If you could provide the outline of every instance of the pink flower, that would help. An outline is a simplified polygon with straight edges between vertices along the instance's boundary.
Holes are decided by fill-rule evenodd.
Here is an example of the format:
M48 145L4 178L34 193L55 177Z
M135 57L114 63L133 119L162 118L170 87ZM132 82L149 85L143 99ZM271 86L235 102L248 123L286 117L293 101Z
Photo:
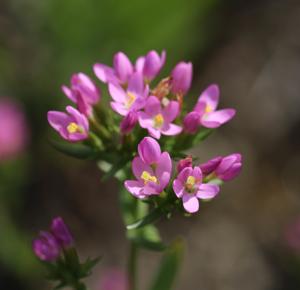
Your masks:
M199 164L202 171L206 176L211 175L212 178L216 178L220 179L224 181L228 181L233 179L241 172L242 166L242 158L241 154L237 153L236 153L223 157L219 156L214 158L203 164Z
M181 94L183 95L187 93L187 92L190 88L192 80L192 64L191 62L185 63L187 62L179 62L172 71L171 74L171 91L175 94Z
M140 112L139 117L139 122L141 127L147 129L150 135L158 140L160 138L161 134L166 135L176 135L182 132L182 128L181 127L170 122L174 121L179 113L180 107L178 101L170 101L166 107L162 107L160 102L158 98L154 96L150 96L147 100L145 105L144 112Z
M177 172L180 173L184 168L188 167L192 167L192 156L189 156L185 158L180 160L177 165Z
M131 76L134 72L134 69L132 64L126 55L122 52L119 52L114 55L113 68L110 67L106 65L98 63L94 65L94 72L96 75L102 82L107 83L112 83L122 85L124 85L128 83Z
M171 159L168 153L166 152L161 153L161 149L157 141L150 137L145 137L138 146L138 150L139 156L135 157L132 163L132 170L136 180L126 180L124 184L127 190L137 198L144 198L153 195L159 195L169 183L172 169L172 164Z
M67 113L56 111L49 111L47 117L48 117L48 121L53 128L60 134L62 138L72 142L80 141L88 138L89 126L88 120L87 120L86 116L82 114L77 110L71 106L67 106L66 109Z
M131 111L138 111L144 107L146 98L148 93L148 86L145 87L141 73L135 72L129 79L128 86L126 90L117 84L109 83L109 92L114 101L111 104L112 109L121 115L125 116Z
M136 62L136 70L142 73L146 81L146 82L150 82L152 80L158 75L164 64L165 63L166 55L165 51L162 52L161 57L156 51L152 50L148 52L148 53L145 57L143 56L138 58Z
M72 245L74 241L69 229L62 218L61 217L57 217L52 220L51 227L51 232L59 244L60 245L63 247L68 247Z
M61 249L54 236L51 234L47 232L43 231L41 231L38 237L33 242L32 246L35 254L40 260L45 261L51 262L56 260L60 255Z
M28 141L28 129L26 121L24 114L19 106L11 100L3 98L4 99L0 99L0 161L12 158L23 151Z
M190 213L196 213L199 209L199 203L198 199L202 199L206 200L214 198L218 194L219 190L218 186L214 184L202 183L202 173L200 168L196 166L197 167L191 168L193 167L187 167L182 170L174 181L173 184L173 189L177 197L182 199L185 210Z
M198 128L201 125L207 128L216 128L227 122L233 118L236 111L233 109L228 109L216 110L217 106L219 102L219 89L217 85L210 85L199 97L197 103L192 112L187 114L184 119L184 129L190 133L194 133Z
M66 86L62 86L62 89L66 96L77 105L79 111L87 116L90 116L92 112L92 105L96 104L100 99L101 95L100 91L94 83L86 74L82 73L76 73L71 78L71 87L69 88Z
M122 134L128 134L133 130L135 126L138 121L138 113L135 111L130 111L124 118L121 122L120 125L120 130Z

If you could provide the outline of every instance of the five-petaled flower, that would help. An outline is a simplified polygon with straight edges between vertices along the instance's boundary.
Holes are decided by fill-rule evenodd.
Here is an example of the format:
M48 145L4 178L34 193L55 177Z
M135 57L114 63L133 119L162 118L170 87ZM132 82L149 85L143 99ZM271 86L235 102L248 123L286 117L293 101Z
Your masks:
M187 167L182 170L174 181L173 184L173 189L177 197L182 199L184 208L188 213L194 213L198 211L199 207L199 203L198 199L202 199L207 200L214 198L219 192L219 188L217 185L208 183L202 183L202 173L200 168L196 166L197 167L191 168L193 167Z
M161 152L161 148L156 140L150 137L146 137L138 144L138 151L139 155L133 159L132 166L132 170L136 180L126 180L124 184L127 190L137 198L144 198L153 195L159 195L169 183L172 169L172 164L170 156L167 152Z
M147 100L145 106L144 111L139 113L139 122L141 127L147 129L150 135L158 140L161 136L161 134L166 135L176 135L182 132L182 128L176 124L170 123L175 120L179 113L180 109L179 103L176 101L169 101L167 105L163 108L159 99L154 96L150 96Z
M48 121L53 128L61 135L61 137L71 142L81 141L88 138L89 128L89 123L85 115L81 114L78 110L68 105L66 108L67 113L56 111L49 111L47 117L48 117Z
M195 133L200 125L207 128L216 128L227 122L233 118L235 114L235 109L228 109L216 110L217 106L219 102L219 93L220 95L219 89L217 85L210 85L199 97L197 103L194 108L193 111L187 114L184 119L184 130L190 133Z

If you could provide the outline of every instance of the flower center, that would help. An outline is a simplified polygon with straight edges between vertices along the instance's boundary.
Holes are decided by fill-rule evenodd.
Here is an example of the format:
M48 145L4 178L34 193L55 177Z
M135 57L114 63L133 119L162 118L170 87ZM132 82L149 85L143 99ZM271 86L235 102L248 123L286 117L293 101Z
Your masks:
M156 128L160 128L163 124L164 122L164 118L162 114L157 114L154 118L154 125Z
M81 127L77 124L75 122L71 122L67 127L67 131L71 134L79 132L79 133L83 131Z
M145 186L148 182L152 182L157 183L157 179L156 177L151 175L149 172L145 171L143 171L141 177L141 179L143 179Z
M213 111L213 110L212 106L208 105L206 105L205 112L205 113L209 113Z
M129 109L133 104L136 99L136 98L135 94L131 93L132 92L127 92L128 99L126 105L127 109Z
M193 176L188 176L188 177L185 184L185 189L189 192L191 193L192 191L193 193L194 187L197 181L195 177Z

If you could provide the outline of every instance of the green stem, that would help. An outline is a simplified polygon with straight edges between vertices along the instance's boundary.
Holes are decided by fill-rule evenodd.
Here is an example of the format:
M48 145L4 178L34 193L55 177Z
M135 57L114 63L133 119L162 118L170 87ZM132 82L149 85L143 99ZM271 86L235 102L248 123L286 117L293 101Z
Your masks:
M131 241L129 253L128 268L128 272L127 274L128 276L129 290L137 290L137 278L136 280L137 274L137 265L138 251L138 247L132 242Z

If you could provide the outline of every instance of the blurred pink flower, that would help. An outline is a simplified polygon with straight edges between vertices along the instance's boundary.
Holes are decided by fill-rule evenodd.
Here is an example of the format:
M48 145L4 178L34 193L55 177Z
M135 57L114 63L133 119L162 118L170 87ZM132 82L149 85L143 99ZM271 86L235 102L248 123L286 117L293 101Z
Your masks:
M128 288L128 284L127 279L125 273L118 269L106 269L101 276L100 286L99 290L127 290Z
M23 151L28 141L28 129L24 113L18 105L10 99L6 98L1 98L0 101L0 161L8 159L13 158L17 155Z

